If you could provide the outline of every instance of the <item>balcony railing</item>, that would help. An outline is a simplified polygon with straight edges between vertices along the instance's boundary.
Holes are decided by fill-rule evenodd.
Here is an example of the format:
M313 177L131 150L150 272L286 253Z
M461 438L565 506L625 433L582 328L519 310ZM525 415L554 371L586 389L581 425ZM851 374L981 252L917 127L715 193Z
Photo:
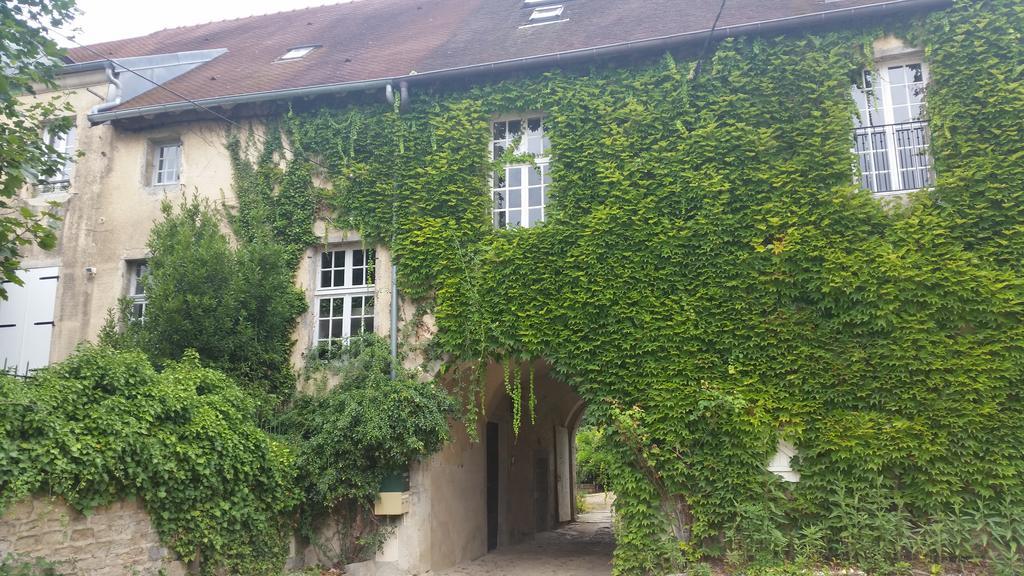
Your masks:
M896 124L867 126L855 128L855 145L854 150L857 155L861 174L861 185L875 193L890 193L916 190L931 186L935 180L929 153L930 137L926 120Z

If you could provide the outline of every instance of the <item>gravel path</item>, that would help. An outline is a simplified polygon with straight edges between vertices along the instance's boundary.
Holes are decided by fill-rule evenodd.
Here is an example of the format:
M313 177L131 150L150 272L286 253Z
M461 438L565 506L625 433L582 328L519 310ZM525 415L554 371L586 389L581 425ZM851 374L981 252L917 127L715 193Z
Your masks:
M428 573L432 576L608 576L611 572L610 565L614 543L611 528L610 500L603 493L587 496L588 512L579 514L578 521L563 526L556 530L539 534L531 541L514 546L502 548L479 559L444 571Z

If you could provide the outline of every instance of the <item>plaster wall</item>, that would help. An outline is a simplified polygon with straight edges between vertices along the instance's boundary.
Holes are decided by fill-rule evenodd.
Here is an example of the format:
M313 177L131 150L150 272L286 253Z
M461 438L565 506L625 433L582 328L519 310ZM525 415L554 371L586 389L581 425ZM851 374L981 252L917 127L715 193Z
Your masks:
M50 358L54 363L67 357L80 342L95 338L103 324L108 310L116 308L118 299L127 292L129 270L126 261L146 257L149 231L161 215L160 205L166 199L179 203L186 193L211 200L233 202L231 165L226 146L226 131L221 123L201 122L169 125L141 132L120 130L110 125L90 126L86 114L106 96L107 86L101 75L90 74L78 79L64 78L64 97L75 109L77 132L77 149L81 151L67 193L40 194L33 188L27 187L21 195L29 205L39 207L50 201L57 202L62 217L57 248L49 252L33 247L24 250L22 268L60 266ZM152 185L153 143L179 140L182 145L182 170L180 183L172 185ZM101 84L81 85L85 81L97 82ZM41 94L39 98L49 98L53 94Z

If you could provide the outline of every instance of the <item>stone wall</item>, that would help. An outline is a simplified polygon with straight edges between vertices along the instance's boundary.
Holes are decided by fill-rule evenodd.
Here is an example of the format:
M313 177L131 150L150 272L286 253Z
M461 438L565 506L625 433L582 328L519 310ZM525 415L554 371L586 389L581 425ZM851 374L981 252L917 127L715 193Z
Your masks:
M165 576L180 576L186 573L185 567L161 543L148 514L137 500L127 500L97 509L85 516L75 511L58 498L37 497L24 500L8 508L0 518L0 556L10 553L39 557L58 563L60 571L66 574L100 576L120 576L124 575L155 576L162 569Z

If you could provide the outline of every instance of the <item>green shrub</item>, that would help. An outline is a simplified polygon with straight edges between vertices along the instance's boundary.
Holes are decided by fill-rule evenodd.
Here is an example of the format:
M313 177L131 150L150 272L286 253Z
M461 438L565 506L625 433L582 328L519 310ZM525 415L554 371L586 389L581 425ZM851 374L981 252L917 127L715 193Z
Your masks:
M38 491L62 497L74 508L84 512L136 494L142 501L163 541L186 562L201 557L203 573L278 574L287 551L288 513L296 503L294 456L288 446L272 439L253 424L255 403L224 374L201 366L195 353L187 353L181 362L169 362L159 374L142 353L84 345L70 359L42 370L32 379L0 378L0 508Z
M404 473L415 459L427 456L439 450L449 439L448 418L454 415L454 399L434 382L418 380L415 374L396 365L396 378L391 378L392 361L388 342L375 334L365 334L345 344L338 342L314 351L308 373L330 374L338 383L328 391L313 395L298 395L289 409L281 415L274 427L294 443L297 457L298 481L303 497L301 508L307 537L314 538L314 529L327 517L338 517L351 526L362 524L369 532L352 534L348 539L382 545L383 541L370 534L380 526L363 517L380 490L382 480L389 474ZM346 552L347 560L352 562L359 553Z

